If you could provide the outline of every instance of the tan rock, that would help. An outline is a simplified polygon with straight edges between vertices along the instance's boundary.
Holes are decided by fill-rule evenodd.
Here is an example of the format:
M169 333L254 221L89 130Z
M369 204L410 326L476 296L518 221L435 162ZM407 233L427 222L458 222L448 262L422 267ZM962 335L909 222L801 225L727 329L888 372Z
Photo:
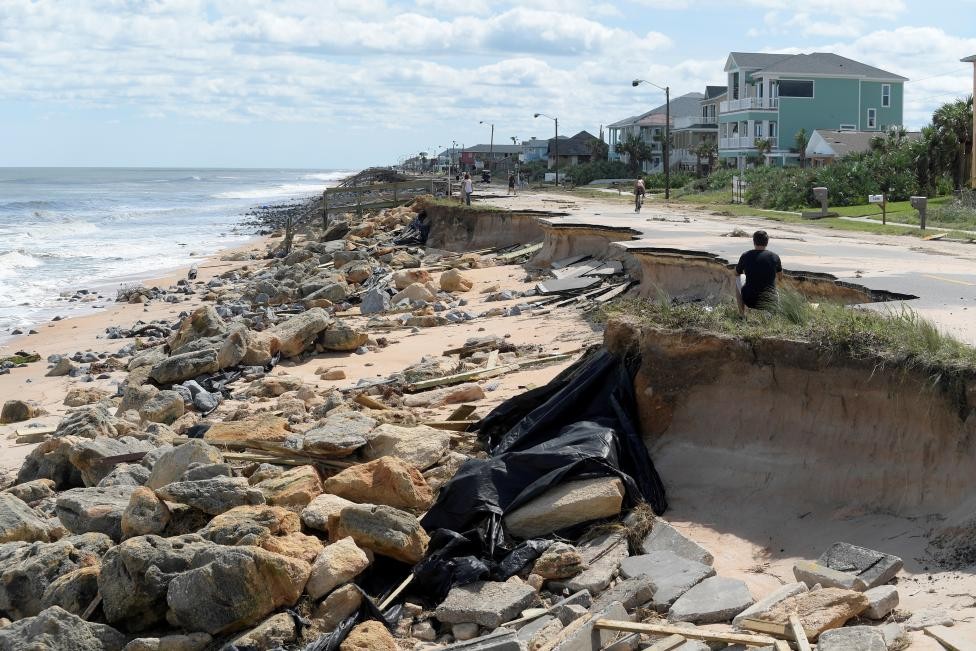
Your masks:
M465 277L456 269L451 269L442 273L439 280L440 288L445 291L454 292L465 292L470 291L473 286L473 282Z
M394 305L403 300L431 302L434 300L435 296L426 286L420 283L415 283L408 286L393 296L391 301Z
M216 543L226 545L246 545L263 546L269 538L290 535L301 531L301 523L296 513L283 507L267 505L246 505L233 508L212 518L208 524L198 533L203 537Z
M352 580L368 567L371 562L370 556L356 545L353 537L345 537L325 547L313 562L310 576L306 586L306 592L314 599L318 599L326 595L340 585Z
M380 504L412 510L425 510L433 503L433 494L419 470L415 467L395 457L385 456L370 462L349 467L325 481L325 491L358 503Z
M415 517L408 513L392 507L381 505L356 504L345 508L336 516L331 519L329 525L330 536L336 540L350 535L360 547L411 564L417 563L425 554L429 541L429 537Z
M313 466L306 465L296 467L283 473L276 477L265 480L253 485L263 493L268 504L284 507L294 511L300 511L306 506L317 496L323 492L323 486L317 471Z
M353 327L343 322L337 322L331 327L322 332L320 340L321 347L327 351L348 352L354 351L361 346L365 345L369 337L365 331Z
M94 387L72 387L67 393L63 402L64 405L70 407L79 407L98 402L113 395L111 392Z
M278 341L278 351L286 358L294 357L309 349L319 334L329 326L331 319L326 311L321 308L313 308L300 314L296 315L277 325L269 330Z
M405 269L394 273L393 280L395 288L400 291L415 283L419 283L423 284L432 280L431 274L425 270L415 269Z
M347 584L334 590L319 605L313 613L313 624L320 632L331 632L343 621L354 613L358 611L362 603L362 594L354 584Z
M570 482L557 486L507 514L503 520L506 528L511 535L526 539L550 533L577 524L616 515L620 512L624 494L624 486L620 479L615 477L603 477Z
M260 546L269 551L301 560L308 563L313 563L323 549L323 543L319 538L299 532L281 536L272 536L265 539Z
M8 424L30 420L46 413L48 413L34 402L16 399L5 401L0 412L0 424Z
M374 620L370 620L357 625L350 632L339 648L340 651L399 651L395 640L387 628L381 623Z
M789 597L775 604L767 611L754 614L754 618L787 625L789 615L795 612L799 617L808 638L814 640L825 631L841 627L849 620L856 617L868 608L869 600L863 593L839 588L825 588Z
M343 508L355 503L342 497L328 493L322 493L313 499L301 512L301 521L306 527L320 531L327 532L330 518L339 514Z
M362 457L367 460L374 460L386 456L394 456L421 470L429 468L438 462L450 448L451 438L449 432L422 425L411 427L401 427L390 424L384 424L377 427L367 434L367 445L362 451Z
M344 380L347 376L345 370L338 368L330 368L332 369L323 370L319 375L320 379L330 381Z
M550 580L567 579L575 576L588 568L581 554L574 546L560 542L555 542L546 549L540 557L536 560L532 570L534 574Z
M144 486L139 486L133 492L130 497L129 503L122 515L121 527L124 538L152 534L159 535L164 531L171 518L170 511L165 502L157 497L154 491Z
M259 397L279 397L288 392L295 391L303 386L304 382L301 378L293 375L285 374L267 376L255 381L250 386L247 391L248 395Z
M287 430L288 421L281 417L270 415L263 415L251 419L213 423L204 435L204 440L212 442L229 443L247 440L255 440L271 442L283 442L291 433Z
M236 637L224 648L247 649L272 649L281 648L295 641L297 634L295 619L288 613L278 613L268 618L256 627Z
M170 350L176 350L197 339L225 334L227 329L226 324L214 307L209 305L200 307L181 321L177 331L168 340Z
M430 391L426 391L415 394L411 394L404 397L404 404L409 407L434 407L449 404L470 403L486 398L483 388L478 383L465 383L456 386Z

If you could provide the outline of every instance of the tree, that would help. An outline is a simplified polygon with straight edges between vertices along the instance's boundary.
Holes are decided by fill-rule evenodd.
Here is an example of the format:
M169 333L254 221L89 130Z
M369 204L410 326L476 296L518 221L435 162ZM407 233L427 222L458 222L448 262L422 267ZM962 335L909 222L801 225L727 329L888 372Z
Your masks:
M756 153L760 158L762 166L766 164L765 155L771 152L772 146L772 140L765 138L756 138L754 141L754 145L756 149Z
M794 141L795 149L799 155L799 164L801 168L805 167L807 147L809 143L809 138L805 129L806 128L802 128L794 135Z
M971 95L968 99L960 99L944 104L934 112L932 120L932 134L929 142L931 159L945 171L953 176L955 190L961 189L967 170L967 162L972 146L973 99Z
M717 154L717 146L715 142L710 140L705 140L697 145L694 149L694 153L697 159L697 167L699 176L701 176L701 163L702 159L708 159L709 174L714 170L714 159Z
M600 138L592 140L587 144L591 154L591 160L596 161L605 161L608 159L609 149L609 145Z
M637 135L633 134L629 134L624 141L616 143L616 153L622 154L628 156L628 164L635 175L640 171L642 163L652 158L653 152L651 146Z

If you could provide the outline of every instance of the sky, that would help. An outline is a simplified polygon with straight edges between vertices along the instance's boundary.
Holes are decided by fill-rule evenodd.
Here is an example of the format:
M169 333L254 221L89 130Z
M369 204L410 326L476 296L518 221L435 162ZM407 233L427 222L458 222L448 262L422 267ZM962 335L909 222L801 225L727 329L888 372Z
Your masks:
M640 77L672 88L672 97L726 81L723 66L730 51L793 52L831 51L907 77L905 123L910 129L926 125L937 105L972 92L973 69L958 59L976 53L976 0L632 0L621 2L470 0L0 0L0 166L116 166L358 168L463 144L488 143L494 123L494 143L552 135L553 122L532 116L536 111L558 116L562 135L591 130L663 103L663 93L646 84L634 89L630 80Z

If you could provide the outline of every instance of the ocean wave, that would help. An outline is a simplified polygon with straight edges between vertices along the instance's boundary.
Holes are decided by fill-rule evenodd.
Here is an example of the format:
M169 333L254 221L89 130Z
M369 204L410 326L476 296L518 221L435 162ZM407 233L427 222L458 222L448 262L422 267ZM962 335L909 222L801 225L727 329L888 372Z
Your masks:
M4 203L0 203L0 210L7 210L11 211L24 210L33 210L52 209L61 206L58 202L42 200L30 200L28 201L16 201Z
M335 181L341 180L350 175L354 172L348 171L333 171L335 172L316 173L306 174L301 177L304 180Z
M268 188L259 188L247 190L236 190L218 193L211 196L214 198L227 199L258 199L271 198L294 197L305 196L318 193L322 191L324 184L286 184Z
M0 269L9 268L36 268L44 263L35 256L22 250L15 250L0 254Z

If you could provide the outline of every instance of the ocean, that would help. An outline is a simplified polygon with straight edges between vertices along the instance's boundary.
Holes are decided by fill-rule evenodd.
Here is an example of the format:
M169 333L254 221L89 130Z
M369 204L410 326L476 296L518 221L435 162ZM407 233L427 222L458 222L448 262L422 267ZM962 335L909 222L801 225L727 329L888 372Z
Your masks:
M114 299L115 288L123 282L152 277L178 267L191 265L205 255L242 244L254 236L253 227L243 226L243 214L250 209L313 196L353 172L346 170L89 168L0 168L0 342L17 328L25 331L58 315L65 317L92 312L92 303L67 302L60 294L79 289L97 289Z

